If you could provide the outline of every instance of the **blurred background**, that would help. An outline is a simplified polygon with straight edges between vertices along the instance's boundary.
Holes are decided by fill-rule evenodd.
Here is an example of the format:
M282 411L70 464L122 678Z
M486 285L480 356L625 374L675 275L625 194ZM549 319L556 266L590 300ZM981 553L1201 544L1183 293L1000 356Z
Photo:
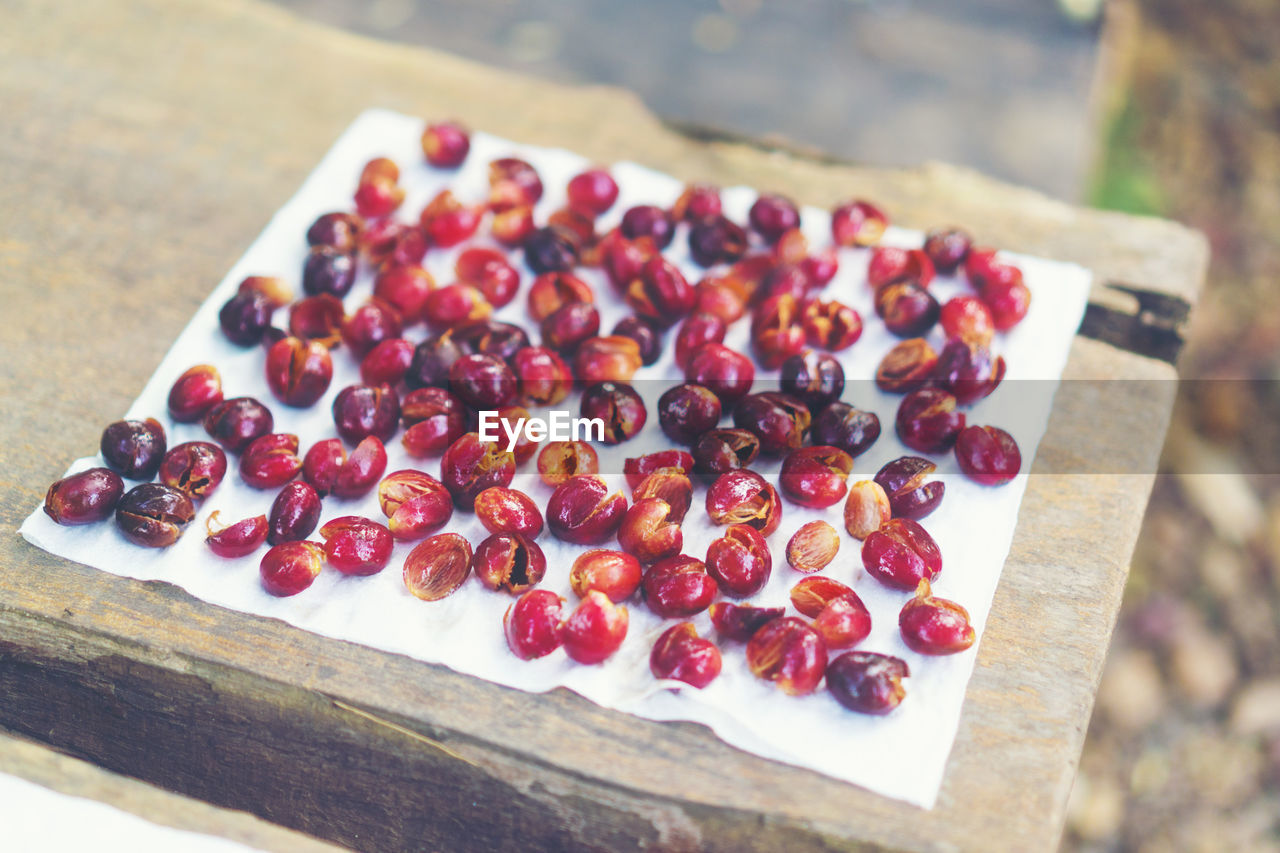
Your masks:
M299 14L377 37L424 45L559 81L617 84L638 93L655 112L679 126L779 142L816 153L876 164L914 164L931 158L961 164L1076 202L1176 219L1206 232L1213 246L1212 270L1179 367L1184 377L1224 380L1183 386L1073 794L1064 850L1280 850L1280 477L1280 425L1274 417L1280 365L1280 310L1268 310L1280 279L1280 4L1275 0L681 0L276 0Z

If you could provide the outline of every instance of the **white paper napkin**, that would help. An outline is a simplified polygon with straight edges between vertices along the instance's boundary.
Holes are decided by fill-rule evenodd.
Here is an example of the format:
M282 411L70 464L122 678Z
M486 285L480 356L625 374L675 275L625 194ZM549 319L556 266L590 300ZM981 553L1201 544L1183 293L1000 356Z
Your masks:
M176 545L161 551L132 546L111 523L60 528L37 507L20 529L27 541L58 555L128 578L169 581L208 602L282 620L318 634L410 656L530 692L565 686L601 705L655 720L689 720L706 724L731 746L803 767L927 808L936 800L978 647L942 659L918 655L904 646L897 629L897 613L910 594L888 589L861 571L860 544L843 533L841 506L812 511L787 503L781 527L771 538L773 577L752 604L783 606L800 575L788 567L783 549L793 532L806 521L823 517L842 532L841 552L824 574L852 585L873 615L872 633L858 648L902 657L912 669L904 702L889 717L869 717L846 711L823 690L804 698L789 697L749 674L741 645L723 642L724 671L707 689L661 690L648 670L648 653L665 624L637 600L630 603L630 631L619 653L600 666L577 666L562 652L524 663L507 650L501 622L512 599L470 580L451 598L428 604L407 593L399 570L412 544L398 544L391 565L378 576L350 579L327 567L309 590L290 598L275 598L261 589L257 554L237 561L215 557L204 544L204 520L217 509L227 521L267 512L275 494L246 487L233 469ZM342 348L335 352L332 388L318 404L302 412L277 403L264 383L262 348L241 349L224 340L216 313L246 275L275 275L299 286L307 228L320 213L348 209L360 169L373 156L390 156L400 165L407 196L400 215L412 218L437 191L450 186L463 200L478 201L487 195L487 163L500 156L522 156L538 168L546 190L537 210L539 221L563 205L567 180L590 163L569 151L532 147L476 132L468 161L457 173L427 167L419 148L420 119L373 109L354 122L197 312L126 415L132 418L155 417L165 424L170 444L207 438L200 425L175 424L166 417L166 397L173 380L192 364L213 363L222 374L226 397L252 395L272 407L278 432L297 433L304 448L335 435L329 407L339 389L359 381L358 366ZM968 410L969 423L1001 425L1017 438L1029 471L1089 291L1090 273L1077 266L1011 254L1034 295L1027 318L993 345L1009 361L1005 387ZM934 593L963 604L980 636L1014 531L1027 474L1000 488L984 488L965 479L950 455L935 459L948 490L940 508L922 522L940 545L945 563ZM911 451L899 443L892 429L899 397L878 392L870 382L881 356L896 342L875 316L865 274L869 250L841 249L839 272L824 294L856 307L866 322L862 339L840 355L849 384L844 399L881 416L882 436L856 463L853 480L868 479L886 462ZM600 221L602 233L638 202L670 206L682 189L678 180L630 162L610 167L621 189L617 203ZM629 443L600 450L601 471L621 472L623 458L669 446L657 425L654 393L645 430ZM549 563L543 586L574 602L567 571L581 549L544 533L539 540ZM684 523L685 553L700 557L723 530L712 526L701 508L705 490L696 487L693 507ZM594 286L605 331L630 312L597 270L580 272ZM375 494L359 500L326 499L322 520L355 513L382 520ZM828 212L804 207L802 227L815 247L830 244ZM725 213L741 223L757 192L738 186L724 191ZM495 317L531 327L524 302L531 275L516 259L523 278L520 295ZM550 494L528 462L512 482L544 506ZM457 250L431 251L424 264L440 283L449 283ZM667 253L694 282L704 273L688 260L683 226ZM438 461L416 462L393 440L388 471L415 466L438 476ZM477 543L487 534L473 516L456 512L448 528ZM679 378L669 348L661 361L637 374L637 380ZM969 289L957 279L938 277L931 289L942 302ZM372 276L364 270L345 302L350 311L371 294ZM919 247L920 233L890 228L885 244ZM726 343L746 352L748 320L733 326ZM776 372L758 371L754 391L776 388ZM1040 391L1000 405L1022 380ZM74 462L69 473L104 463L93 455ZM764 462L755 468L776 482L778 462ZM715 637L705 613L694 619L700 633ZM609 477L614 488L626 488L618 474ZM415 341L426 335L420 327L407 333ZM576 414L576 399L560 406Z

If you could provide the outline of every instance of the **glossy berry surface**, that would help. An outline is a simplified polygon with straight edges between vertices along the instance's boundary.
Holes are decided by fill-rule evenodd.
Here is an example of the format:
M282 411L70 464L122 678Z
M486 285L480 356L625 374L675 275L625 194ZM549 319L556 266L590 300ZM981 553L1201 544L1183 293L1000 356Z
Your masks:
M721 401L709 388L689 383L674 386L663 393L658 402L659 423L664 434L679 445L691 445L700 437L718 425L721 415Z
M898 589L913 590L922 580L934 580L942 569L942 556L936 542L920 524L909 519L893 518L864 540L862 551L862 562L868 573L887 585Z
M570 440L549 442L538 454L537 467L541 481L550 486L556 486L573 477L583 474L597 474L599 470L598 455L588 442Z
M227 471L227 459L221 448L209 442L194 441L181 443L167 451L158 470L158 479L163 484L180 490L197 500L206 497L220 485Z
M607 596L597 591L590 591L562 624L561 635L565 651L573 661L583 664L593 664L602 662L612 656L621 646L626 637L629 621L627 608L613 603Z
M706 566L702 561L688 555L678 555L657 562L646 571L643 577L642 586L646 603L650 610L662 618L687 618L702 612L709 607L718 590L717 582L708 574Z
M784 615L785 609L781 607L761 607L723 602L714 602L709 609L710 617L715 630L724 638L745 643L765 624Z
M995 486L1007 483L1016 477L1021 467L1021 455L1017 443L1009 433L996 427L973 425L962 430L957 438L954 449L955 457L962 472L971 479L983 485Z
M472 559L472 571L484 586L492 590L518 595L541 581L546 572L546 558L541 548L530 538L520 533L493 533L476 547Z
M260 563L260 576L262 585L267 592L278 597L285 597L298 594L310 587L320 572L323 564L324 552L320 545L307 541L292 541L273 546L263 557Z
M784 617L768 622L756 632L747 643L746 657L749 668L758 678L772 682L787 694L797 696L811 694L822 681L827 665L827 650L821 636L809 625L796 617Z
M712 541L708 547L705 564L708 572L716 581L721 591L728 595L739 598L749 597L760 591L769 580L772 568L772 556L764 536L754 528L745 524L733 524L727 528L723 537Z
M107 426L101 436L100 451L108 466L128 479L149 480L157 474L166 450L166 438L164 429L158 421L149 418L145 420L120 420Z
M250 517L215 529L220 513L216 511L206 521L207 532L206 545L217 556L230 559L243 557L252 553L265 543L269 527L267 516L261 515Z
M929 579L922 579L917 587L915 596L905 604L899 615L900 633L907 646L918 653L929 655L945 655L958 653L971 647L977 638L965 608L952 601L935 597L931 593Z
M632 555L622 551L594 549L582 553L575 559L570 572L570 587L579 598L583 598L592 590L599 591L615 602L622 602L631 596L640 586L643 574L640 562Z
M553 535L562 541L583 545L596 545L605 543L615 537L627 508L627 499L619 492L610 493L602 477L591 475L579 475L570 478L556 487L547 505L546 522Z
M778 528L783 514L781 501L774 487L755 472L743 469L726 472L719 476L708 489L706 497L706 508L711 521L716 524L747 524L766 537Z
M477 433L469 432L460 437L445 451L441 463L441 480L459 509L470 511L477 496L486 489L495 486L509 486L515 473L516 463L514 455L495 443L481 442Z
M834 356L810 350L791 357L781 365L779 384L782 392L804 403L812 413L820 415L825 408L839 399L845 387L845 373L840 363Z
M394 540L389 530L383 525L361 516L342 516L325 523L320 529L320 535L324 541L324 551L329 564L345 575L364 576L377 574L389 564L393 552Z
M155 483L143 483L132 488L121 497L114 508L117 527L124 536L135 544L147 547L166 547L176 542L195 515L194 505L186 494L174 488Z
M951 449L965 424L965 413L956 410L957 400L950 392L937 388L927 387L910 392L900 403L895 423L898 438L908 447L921 453L942 453Z
M192 423L200 421L212 407L223 400L223 392L220 374L215 366L205 364L191 367L182 373L172 386L167 401L169 414L176 421L182 423Z
M209 435L231 453L240 453L254 440L271 432L274 426L274 419L269 409L255 398L239 397L225 400L213 406L204 417L203 426Z
M853 468L853 459L848 453L834 446L817 445L795 449L785 458L779 474L778 481L783 493L793 502L805 507L822 508L834 505L844 498L847 491L846 481Z
M650 670L655 678L677 680L698 688L704 688L718 676L723 666L720 651L711 640L699 636L692 622L682 622L670 627L660 635L650 654Z
M521 660L529 660L543 657L559 649L562 643L561 624L564 614L564 599L549 590L535 590L526 591L507 610L503 618L504 630L509 649Z
M890 713L901 703L905 696L902 680L910 675L908 664L899 658L871 652L848 652L833 659L826 670L827 691L845 708L862 714L883 715Z
M47 515L57 523L63 525L77 525L94 523L110 518L124 490L124 482L118 474L106 468L98 467L72 474L53 483L47 491L43 507Z

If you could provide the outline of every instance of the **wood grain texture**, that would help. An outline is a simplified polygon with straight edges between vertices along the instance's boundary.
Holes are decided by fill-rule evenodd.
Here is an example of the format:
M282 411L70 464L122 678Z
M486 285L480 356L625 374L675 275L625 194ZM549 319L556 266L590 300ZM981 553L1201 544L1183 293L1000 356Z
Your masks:
M201 300L359 110L375 105L430 116L450 115L508 137L573 148L604 162L627 158L686 177L778 189L820 206L853 194L879 200L906 226L966 223L986 242L1084 264L1099 276L1194 302L1207 262L1203 239L1174 223L1081 210L948 166L886 171L823 162L737 143L697 143L666 128L622 91L563 87L494 71L453 57L351 37L245 0L55 4L7 1L0 41L0 187L0 276L7 308L0 388L9 409L0 432L0 726L120 772L359 849L483 848L836 849L1053 849L1152 478L1149 473L1073 475L1096 450L1096 406L1125 411L1121 471L1153 472L1170 409L1174 383L1066 383L1060 391L981 647L939 804L927 813L821 776L738 753L695 724L655 724L605 710L564 691L531 696L408 659L310 635L282 623L211 607L166 584L129 581L59 560L25 544L14 531L68 461L94 449L102 426L122 413ZM1077 337L1069 377L1172 380L1169 365Z
M253 849L281 853L335 853L341 848L283 828L246 813L227 810L160 789L145 783L118 775L29 741L0 735L0 774L21 778L68 796L99 801L159 825L185 831L223 837Z

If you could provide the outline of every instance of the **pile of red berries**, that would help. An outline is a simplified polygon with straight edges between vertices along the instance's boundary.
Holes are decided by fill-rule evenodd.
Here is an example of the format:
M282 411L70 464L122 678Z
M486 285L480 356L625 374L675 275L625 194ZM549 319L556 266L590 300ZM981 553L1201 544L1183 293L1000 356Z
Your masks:
M785 502L818 509L844 502L844 519L868 573L888 587L915 592L898 616L902 638L917 653L950 654L971 647L975 636L964 608L930 594L943 562L937 543L920 523L945 497L928 455L952 452L965 475L986 486L1007 483L1022 467L1018 445L1003 429L966 424L963 407L993 393L1006 367L989 345L1026 315L1031 297L1019 270L957 229L932 231L917 250L878 246L889 220L863 200L837 206L831 217L832 246L812 247L800 229L800 209L782 195L759 195L744 224L723 215L718 188L690 185L670 209L641 204L626 211L617 228L598 234L597 219L615 204L619 188L607 170L590 168L568 181L566 206L539 222L534 212L544 187L535 167L515 157L489 163L489 197L471 202L442 190L410 224L392 217L406 198L396 163L381 157L363 167L350 210L323 214L308 229L299 300L279 278L248 277L218 313L222 331L234 345L263 347L266 384L284 407L311 407L329 391L335 349L358 361L362 383L342 389L332 401L334 435L304 449L296 435L275 432L271 409L250 396L225 399L217 368L197 364L176 379L168 399L174 422L202 423L210 439L169 447L158 420L113 422L103 433L101 451L107 465L61 479L48 490L44 510L59 524L84 524L114 516L122 535L142 546L171 546L227 472L229 453L248 486L278 491L269 513L220 526L210 517L207 546L220 557L241 558L269 545L260 563L263 586L277 596L308 589L326 563L347 575L373 575L389 565L395 541L417 542L402 566L407 590L427 602L450 596L473 574L486 588L514 596L503 622L510 649L523 660L561 649L581 664L599 663L618 650L628 630L627 601L638 595L659 618L675 620L652 647L653 675L704 688L721 670L721 652L687 620L707 610L721 641L743 643L750 670L791 694L810 694L824 678L835 699L858 712L887 714L903 699L907 664L893 656L850 650L869 635L872 617L854 590L820 573L837 555L842 536L823 520L803 525L786 546L788 564L804 576L790 592L798 616L741 602L762 590L773 571L767 538L779 528ZM646 427L647 405L630 383L640 367L656 362L669 342L685 381L661 395L656 424L677 448L626 460L629 495L609 491L590 443L523 439L510 451L477 433L479 410L516 422L534 408L558 405L581 384L581 414L603 421L605 444L625 443ZM919 454L890 461L870 480L848 483L855 462L880 436L879 417L841 401L845 373L834 355L859 341L864 320L852 307L822 295L838 270L837 247L871 247L867 274L877 315L900 341L875 371L879 388L904 395L894 425L900 440ZM584 546L569 575L577 606L538 586L548 566L537 539L545 530L561 541ZM469 156L470 136L455 122L428 125L421 142L429 165L457 169ZM700 510L725 530L701 558L683 553L682 523L694 504L695 484L707 486ZM593 288L574 272L598 267L633 313L604 335ZM421 263L430 250L465 244L482 232L513 253L476 245L457 253L453 281L439 284ZM346 515L319 525L325 497L358 498L375 490L385 521ZM389 473L385 444L397 436L414 459L439 459L438 476L410 468ZM537 474L553 490L544 510L510 483L536 457ZM960 270L976 292L940 304L929 288L936 275ZM527 275L527 310L539 336L490 316L519 295ZM476 545L444 529L455 511L474 513L490 534ZM707 272L693 283L662 252L677 238L687 239L691 258ZM375 272L372 297L349 313L343 303L361 267ZM751 356L723 344L730 325L749 322ZM776 485L750 469L758 455L783 459ZM756 366L780 370L779 390L755 389ZM403 333L421 324L430 334L415 345ZM937 351L925 336L940 324L945 344Z

